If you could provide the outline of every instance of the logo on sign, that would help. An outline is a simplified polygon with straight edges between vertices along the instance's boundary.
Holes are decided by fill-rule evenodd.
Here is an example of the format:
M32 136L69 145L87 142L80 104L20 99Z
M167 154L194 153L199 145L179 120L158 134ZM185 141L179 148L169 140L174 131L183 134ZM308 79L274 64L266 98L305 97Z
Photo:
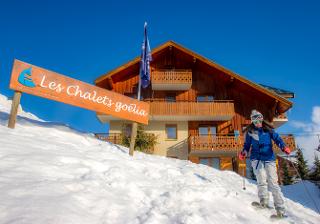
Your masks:
M29 68L24 70L20 73L20 74L18 78L18 82L23 85L28 87L32 88L36 86L31 77L31 71L32 67Z

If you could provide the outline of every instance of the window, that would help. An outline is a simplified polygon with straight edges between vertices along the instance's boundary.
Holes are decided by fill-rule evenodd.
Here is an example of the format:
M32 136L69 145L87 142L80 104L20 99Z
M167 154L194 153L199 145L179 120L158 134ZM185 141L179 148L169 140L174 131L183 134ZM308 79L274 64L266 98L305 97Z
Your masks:
M209 166L209 159L203 158L200 159L200 164L206 165Z
M202 125L198 127L198 131L200 136L202 136L215 135L216 133L216 126L212 125Z
M220 170L220 158L200 158L200 164L206 165L216 169Z
M214 96L212 95L198 95L197 98L197 102L213 102L214 100Z
M211 163L211 167L215 168L216 169L220 170L220 159L218 158L212 158Z
M176 141L177 137L177 125L175 124L167 124L165 128L166 132L166 138L169 139L175 139Z
M166 95L165 100L167 102L176 102L176 96L173 94L168 94L170 95Z

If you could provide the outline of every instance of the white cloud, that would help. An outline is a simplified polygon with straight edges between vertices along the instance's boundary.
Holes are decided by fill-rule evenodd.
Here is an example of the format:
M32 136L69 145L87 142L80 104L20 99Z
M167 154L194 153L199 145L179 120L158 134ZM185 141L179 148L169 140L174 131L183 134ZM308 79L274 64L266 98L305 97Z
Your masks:
M302 130L302 131L301 135L296 135L296 141L297 145L303 149L304 156L310 166L313 165L314 157L316 153L320 158L320 153L315 150L319 145L319 140L317 135L315 134L320 134L320 106L314 106L313 109L311 119L312 122L308 123L303 122L299 121L291 121L290 123L294 128Z
M312 120L315 125L316 123L316 127L319 132L320 128L320 106L315 106L313 109Z

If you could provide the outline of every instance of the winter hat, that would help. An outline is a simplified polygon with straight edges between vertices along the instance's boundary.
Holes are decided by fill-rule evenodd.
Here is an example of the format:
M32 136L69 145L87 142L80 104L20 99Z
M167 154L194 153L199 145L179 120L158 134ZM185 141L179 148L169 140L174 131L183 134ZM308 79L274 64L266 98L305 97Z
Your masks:
M259 121L263 122L261 121L263 121L263 116L260 112L256 110L252 110L250 117L251 118L251 122L254 122L252 123Z

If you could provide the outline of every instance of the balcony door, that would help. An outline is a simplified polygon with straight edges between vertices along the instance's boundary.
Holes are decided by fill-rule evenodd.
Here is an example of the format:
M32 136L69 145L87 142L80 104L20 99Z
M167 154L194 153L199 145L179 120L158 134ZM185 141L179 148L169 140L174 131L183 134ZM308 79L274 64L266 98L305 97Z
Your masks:
M209 136L216 135L216 126L212 125L200 125L198 128L199 137L200 136Z
M209 124L207 125L201 125L198 127L198 131L201 143L205 148L213 148L215 144L216 134L216 126Z

